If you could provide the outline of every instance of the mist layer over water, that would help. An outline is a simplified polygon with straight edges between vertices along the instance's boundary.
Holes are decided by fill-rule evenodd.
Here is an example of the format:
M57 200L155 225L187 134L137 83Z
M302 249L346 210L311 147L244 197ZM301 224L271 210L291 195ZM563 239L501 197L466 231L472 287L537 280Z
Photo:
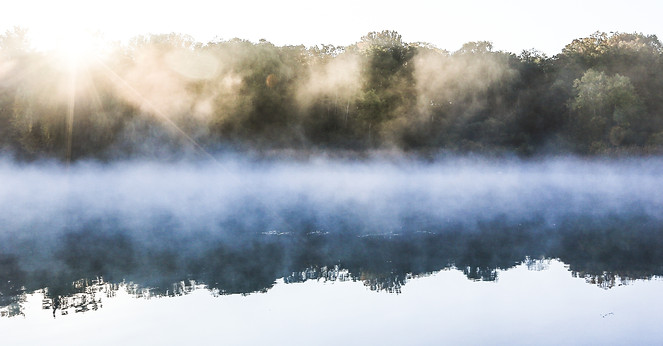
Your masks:
M495 221L512 225L533 221L542 226L555 228L571 216L600 220L608 218L629 218L635 215L660 222L663 217L663 161L659 159L619 161L582 161L574 159L556 159L534 162L490 162L466 159L455 159L432 163L422 163L413 161L389 162L342 162L325 160L283 163L247 162L236 160L170 164L131 162L108 165L81 163L69 168L53 165L20 166L8 163L0 165L0 222L3 226L1 236L34 236L43 237L77 229L89 223L98 223L99 232L108 227L129 230L136 237L158 224L182 232L204 232L219 236L267 233L349 232L357 235L422 232L442 232L453 229L475 230Z

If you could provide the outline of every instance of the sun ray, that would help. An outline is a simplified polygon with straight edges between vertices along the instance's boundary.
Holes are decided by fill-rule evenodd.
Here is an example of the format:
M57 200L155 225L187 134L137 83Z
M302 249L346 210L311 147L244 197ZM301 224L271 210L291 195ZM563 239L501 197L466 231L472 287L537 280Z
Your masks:
M73 134L74 113L76 102L77 73L70 73L69 78L69 85L67 105L66 124L66 144L65 148L66 152L65 154L66 162L68 168L71 161Z
M174 121L164 114L137 90L105 64L102 63L101 66L107 73L109 77L115 84L127 89L132 94L136 97L141 100L142 104L153 114L166 123L190 143L191 145L213 161L217 161L215 157L193 138L177 125Z
M55 94L66 104L66 110L64 114L65 130L65 140L64 155L68 166L72 159L74 127L77 106L85 104L84 100L101 106L97 89L94 85L93 71L102 61L105 43L99 35L94 35L89 31L72 27L60 27L56 32L51 33L52 43L44 52L50 58L49 63L58 76L55 80L59 92Z

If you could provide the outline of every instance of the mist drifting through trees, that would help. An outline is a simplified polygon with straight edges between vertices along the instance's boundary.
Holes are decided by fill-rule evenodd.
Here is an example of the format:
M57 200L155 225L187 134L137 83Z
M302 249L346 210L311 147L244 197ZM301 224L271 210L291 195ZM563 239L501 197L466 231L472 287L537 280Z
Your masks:
M658 92L663 85L663 47L657 37L634 33L596 33L569 43L561 53L551 58L535 50L512 53L493 50L490 42L468 42L457 52L448 52L424 43L405 43L396 31L371 32L347 48L328 45L279 47L265 41L254 43L239 39L200 43L187 36L175 34L136 37L127 44L107 45L98 49L90 60L72 62L53 53L31 49L26 30L16 29L0 36L0 145L5 153L20 159L53 158L66 161L87 158L110 160L132 157L166 157L211 153L220 150L362 152L375 150L402 151L427 155L433 153L512 153L525 156L541 154L658 154L663 146L663 96Z

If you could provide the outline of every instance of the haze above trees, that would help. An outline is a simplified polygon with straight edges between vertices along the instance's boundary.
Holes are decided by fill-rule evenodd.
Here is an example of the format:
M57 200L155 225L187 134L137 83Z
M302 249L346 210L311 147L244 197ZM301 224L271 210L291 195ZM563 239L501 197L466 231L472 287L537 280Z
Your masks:
M179 34L139 36L127 44L107 45L84 58L34 50L22 28L0 34L0 149L18 159L54 158L62 160L89 158L105 160L223 150L303 150L360 152L385 149L425 154L445 152L458 153L514 153L525 156L544 154L659 154L663 149L663 47L656 36L636 33L596 33L569 43L561 53L551 58L533 49L517 54L493 50L491 42L470 42L454 53L421 42L407 43L395 31L371 32L351 46L277 46L265 41L254 43L239 39L201 43Z

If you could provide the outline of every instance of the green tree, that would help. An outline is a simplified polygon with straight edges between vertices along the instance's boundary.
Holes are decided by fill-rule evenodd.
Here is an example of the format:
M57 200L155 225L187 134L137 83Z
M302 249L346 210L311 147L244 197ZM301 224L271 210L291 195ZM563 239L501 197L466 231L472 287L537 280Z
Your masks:
M455 54L490 54L493 50L493 46L492 42L488 41L471 41L473 42L468 42L463 45Z
M413 64L410 63L415 53L415 48L404 42L400 34L394 31L386 31L379 32L369 32L356 46L365 60L362 72L362 90L357 101L357 109L359 118L364 122L369 146L379 145L382 141L384 136L391 136L393 131L393 127L389 126L389 122L409 115L416 101L415 86L413 74Z
M642 120L643 107L641 101L628 77L617 74L610 76L605 73L590 69L579 79L574 82L575 96L571 103L572 117L570 124L573 128L572 134L581 151L596 151L604 148L608 145L618 146L624 144L639 144L637 131Z

